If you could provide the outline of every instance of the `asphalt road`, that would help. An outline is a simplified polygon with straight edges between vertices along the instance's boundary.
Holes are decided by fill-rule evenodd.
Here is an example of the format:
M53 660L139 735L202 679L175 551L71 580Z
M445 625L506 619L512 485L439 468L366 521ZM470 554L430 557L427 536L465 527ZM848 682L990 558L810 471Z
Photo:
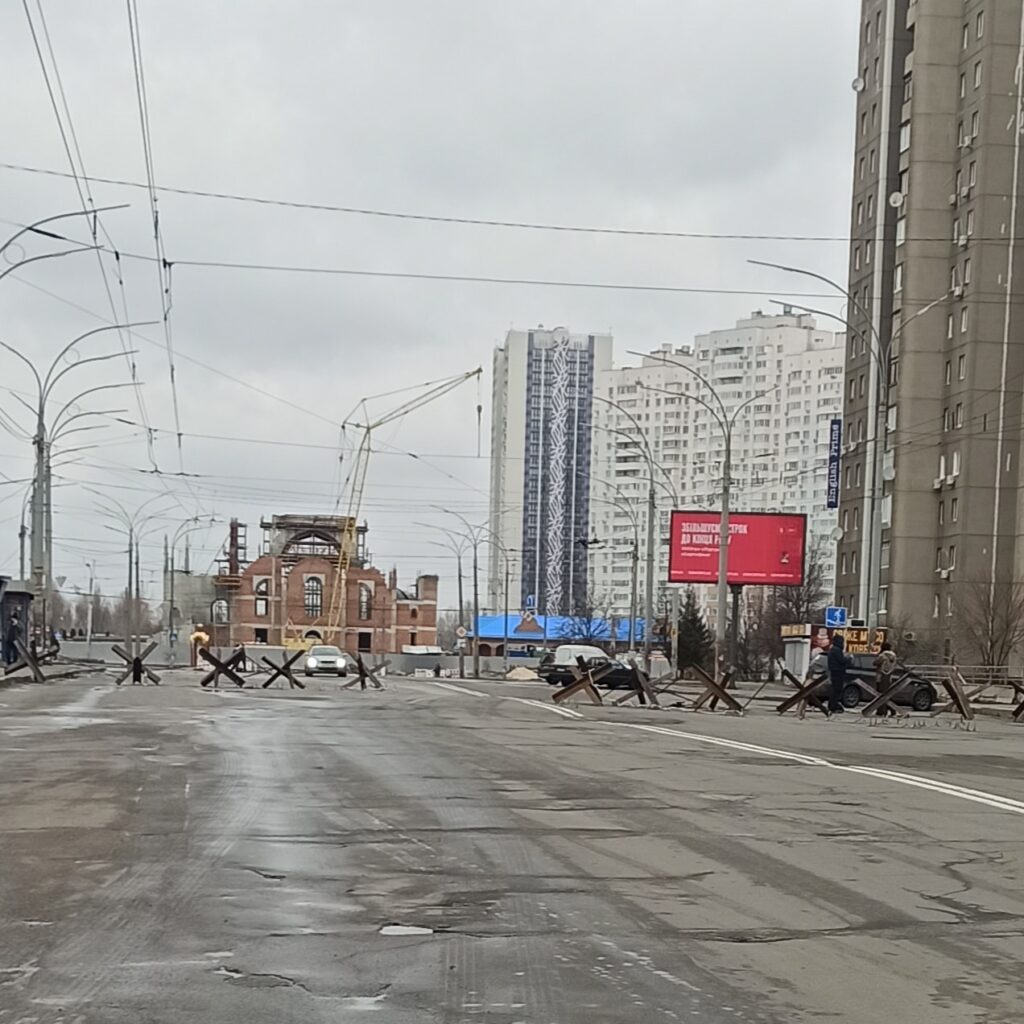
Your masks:
M389 680L385 692L340 691L333 680L314 681L308 691L200 691L192 674L179 671L158 687L116 688L102 677L0 690L0 1024L425 1022L507 1024L674 1022L897 1022L901 1024L1018 1024L1024 1017L1023 730L986 720L977 732L861 726L851 714L833 722L594 708L554 712L544 686Z

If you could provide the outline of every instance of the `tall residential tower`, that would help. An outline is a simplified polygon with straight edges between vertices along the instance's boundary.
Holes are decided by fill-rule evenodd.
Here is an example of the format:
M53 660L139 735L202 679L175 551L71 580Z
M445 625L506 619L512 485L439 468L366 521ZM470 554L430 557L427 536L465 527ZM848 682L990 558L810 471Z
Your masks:
M548 330L541 327L529 331L509 330L504 345L494 350L493 375L490 507L489 530L501 543L490 545L486 602L491 610L502 611L505 595L505 551L510 564L509 610L532 609L545 614L570 614L582 612L588 600L587 548L589 515L591 430L595 375L612 365L612 338L610 334L574 334L561 327Z
M864 0L860 30L849 284L850 333L846 358L845 420L837 600L861 616L950 643L965 602L993 599L999 590L1023 578L1024 546L1018 523L1024 493L1020 473L1024 363L1024 267L1020 260L1021 101L1024 23L1021 0Z

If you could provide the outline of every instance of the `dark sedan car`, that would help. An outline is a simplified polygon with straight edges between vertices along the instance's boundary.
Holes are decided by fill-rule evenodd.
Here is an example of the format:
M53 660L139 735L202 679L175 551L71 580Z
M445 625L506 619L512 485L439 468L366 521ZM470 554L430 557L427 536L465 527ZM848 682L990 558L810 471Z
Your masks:
M897 665L892 680L898 679L908 669L912 678L900 691L893 700L894 704L921 712L929 711L938 699L938 694L933 684L916 673L912 667ZM853 655L854 663L848 670L848 681L842 695L843 706L852 709L872 699L872 695L858 684L858 679L875 689L876 679L873 655Z
M609 664L613 667L597 681L597 685L610 688L628 687L632 685L632 679L633 671L632 667L618 660L605 658L589 658L587 662L588 667L596 671L604 665ZM551 685L569 686L575 679L569 665L548 665L538 669L538 673Z

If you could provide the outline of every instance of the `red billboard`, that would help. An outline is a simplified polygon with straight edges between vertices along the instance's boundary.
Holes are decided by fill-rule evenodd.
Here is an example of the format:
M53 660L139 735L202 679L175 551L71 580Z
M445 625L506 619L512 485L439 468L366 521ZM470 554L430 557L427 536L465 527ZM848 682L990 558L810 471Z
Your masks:
M730 514L727 580L729 584L795 586L803 583L806 540L806 516L801 514L757 513L737 513ZM718 579L720 512L674 510L671 518L669 568L669 583L716 583Z

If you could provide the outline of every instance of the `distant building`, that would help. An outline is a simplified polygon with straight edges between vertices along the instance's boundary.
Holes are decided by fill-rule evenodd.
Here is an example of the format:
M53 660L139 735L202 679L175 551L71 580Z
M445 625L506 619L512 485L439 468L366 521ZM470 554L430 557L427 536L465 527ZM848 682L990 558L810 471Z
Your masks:
M412 589L399 588L395 569L387 575L366 564L365 544L366 528L360 526L355 558L345 576L345 595L338 594L338 556L345 517L286 515L262 522L265 538L261 555L245 566L228 564L215 581L217 596L210 621L215 643L279 645L318 642L335 644L352 653L382 654L400 652L403 646L435 645L436 639L438 577L421 574Z
M548 614L567 614L585 605L588 594L587 540L589 519L592 399L595 376L612 365L612 338L610 334L574 334L561 327L548 330L540 327L529 331L511 330L494 354L489 528L508 552L510 560L510 607ZM490 544L486 604L492 611L504 607L504 557L498 544Z
M638 612L642 614L645 589L648 468L640 435L649 446L656 466L655 593L667 582L669 513L678 498L679 508L720 510L724 446L721 432L710 413L697 399L715 403L695 374L711 382L729 414L760 392L769 391L739 414L733 433L731 477L733 510L806 513L810 546L817 544L825 566L825 587L829 597L834 591L836 510L826 508L827 459L830 421L841 416L845 336L819 329L813 317L785 311L770 315L757 310L734 326L697 336L692 347L663 346L643 358L640 366L618 368L598 374L595 392L621 408L600 401L595 405L592 462L590 580L603 612L629 616L634 544L637 548ZM713 600L707 609L712 623L716 611Z

